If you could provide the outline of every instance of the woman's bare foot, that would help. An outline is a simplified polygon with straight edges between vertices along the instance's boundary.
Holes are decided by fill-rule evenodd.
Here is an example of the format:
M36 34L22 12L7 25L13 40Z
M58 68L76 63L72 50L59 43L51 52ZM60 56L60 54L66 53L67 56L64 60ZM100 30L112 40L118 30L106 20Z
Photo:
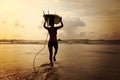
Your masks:
M52 68L54 64L53 63L52 61L50 64L50 65Z
M53 60L56 61L56 57L54 55Z

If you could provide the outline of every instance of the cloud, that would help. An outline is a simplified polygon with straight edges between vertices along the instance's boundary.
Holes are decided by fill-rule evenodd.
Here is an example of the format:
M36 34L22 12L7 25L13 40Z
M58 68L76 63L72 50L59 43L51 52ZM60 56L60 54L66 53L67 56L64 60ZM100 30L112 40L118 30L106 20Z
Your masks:
M15 27L20 27L21 28L26 27L20 23L20 22L16 20L14 24Z
M119 37L120 32L112 32L108 35L108 39L114 39L119 40L120 39L120 35Z
M73 18L67 17L69 18L63 18L63 22L64 26L59 32L58 37L64 38L68 39L67 38L71 39L69 38L79 38L80 28L84 28L85 26L85 22L81 20L79 19L81 18Z
M120 34L119 32L116 32L106 33L92 32L80 32L79 36L81 36L78 38L83 39L89 39L93 40L96 39L94 40L99 39L104 39L107 40L105 39L111 40L111 39L115 40L119 40L120 38L119 34Z
M104 15L113 14L115 15L118 14L116 15L120 14L120 8L119 10L120 7L119 2L120 4L120 0L73 0L75 1L71 0L68 1L66 0L64 6L66 10L66 11L71 12L75 12L73 13L78 15L85 16L93 16Z
M80 36L81 39L97 39L99 36L100 35L95 32L80 32L79 36Z
M63 20L64 26L64 30L66 34L76 34L75 30L79 28L80 27L84 27L85 25L85 23L78 18L67 18Z

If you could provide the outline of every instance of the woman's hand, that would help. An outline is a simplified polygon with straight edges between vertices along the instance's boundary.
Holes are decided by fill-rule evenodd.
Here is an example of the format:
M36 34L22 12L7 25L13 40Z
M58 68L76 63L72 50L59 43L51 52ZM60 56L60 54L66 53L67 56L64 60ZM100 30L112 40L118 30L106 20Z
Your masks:
M48 18L45 18L45 22L49 21L48 20Z
M60 17L60 21L62 21L62 17Z

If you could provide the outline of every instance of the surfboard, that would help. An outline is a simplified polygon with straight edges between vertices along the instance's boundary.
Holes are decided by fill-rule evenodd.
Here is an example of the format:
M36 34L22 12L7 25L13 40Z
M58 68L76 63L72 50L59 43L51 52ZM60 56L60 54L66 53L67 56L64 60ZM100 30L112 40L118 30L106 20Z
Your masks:
M59 24L60 22L60 18L62 18L58 15L54 14L45 14L43 15L44 19L49 19L47 20L54 19L54 24Z

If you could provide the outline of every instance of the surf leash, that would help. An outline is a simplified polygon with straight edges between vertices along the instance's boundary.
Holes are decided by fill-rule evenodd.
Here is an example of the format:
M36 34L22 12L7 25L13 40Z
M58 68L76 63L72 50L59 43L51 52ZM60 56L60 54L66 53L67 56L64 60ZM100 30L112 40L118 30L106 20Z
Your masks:
M36 58L38 55L40 53L44 50L47 42L48 34L48 32L46 38L47 39L45 39L43 47L35 54L33 61L33 68L34 72L37 72L35 65Z

